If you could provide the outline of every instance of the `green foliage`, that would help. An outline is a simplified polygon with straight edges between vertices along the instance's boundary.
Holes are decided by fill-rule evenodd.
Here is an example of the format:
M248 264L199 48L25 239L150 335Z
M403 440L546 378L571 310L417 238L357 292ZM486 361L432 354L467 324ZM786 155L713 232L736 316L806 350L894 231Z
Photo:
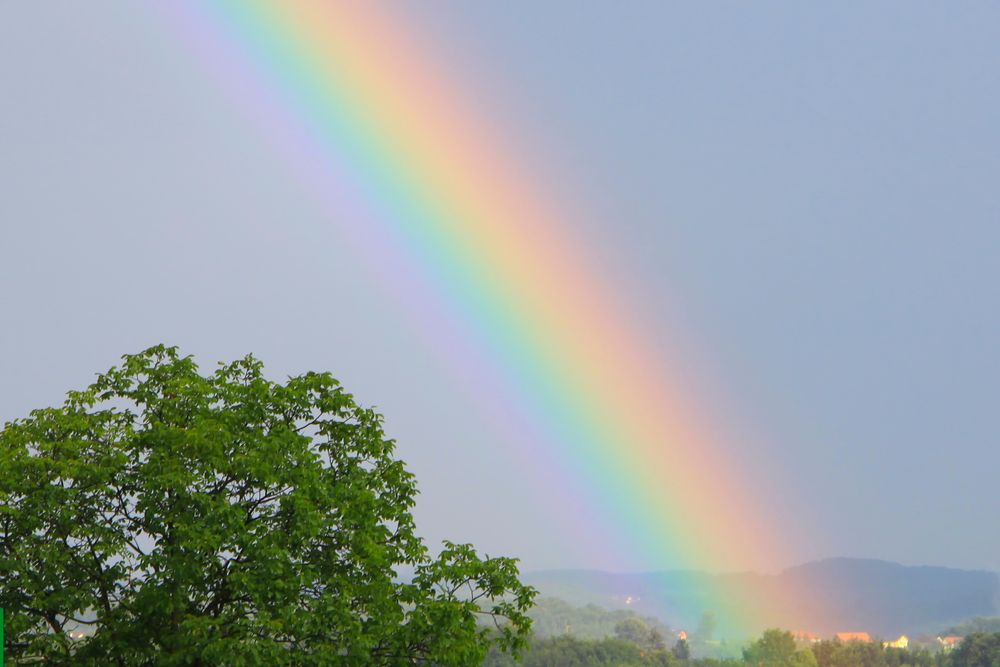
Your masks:
M632 643L642 649L650 651L661 650L665 649L665 639L662 633L655 628L651 628L640 618L633 616L623 620L616 625L615 632L616 638Z
M889 647L885 648L878 642L842 642L837 640L821 641L811 647L819 667L943 667L945 657L941 654L935 655L924 649L909 650Z
M557 598L539 598L528 613L533 622L532 629L534 637L538 639L569 635L579 639L602 639L616 635L619 624L632 619L636 619L647 627L650 634L655 632L664 637L671 634L670 629L655 618L638 616L633 610L607 610L595 605L577 607Z
M671 650L672 654L678 659L684 661L688 660L691 656L691 653L689 645L686 639L680 638L675 644Z
M762 637L751 643L743 652L744 663L764 667L816 667L817 663L815 655L808 649L798 650L795 640L789 632L776 629L769 629L764 632Z
M673 650L650 650L642 646L641 624L623 623L619 638L596 641L580 639L568 636L545 639L534 639L524 657L524 667L641 667L652 665L675 667L737 667L750 665L767 667L1000 667L1000 634L970 634L954 651L933 653L925 649L902 649L883 646L881 642L842 642L838 640L821 641L807 646L797 644L790 633L776 629L768 630L745 647L742 659L692 656L686 642L678 642ZM514 667L518 662L494 650L484 664L488 667Z
M358 406L329 374L308 373L278 384L264 378L260 362L250 356L203 376L192 359L161 345L128 357L83 391L71 392L62 407L38 410L0 430L0 606L7 610L6 652L11 665L38 659L52 665L311 665L479 664L494 641L503 650L519 650L526 642L534 590L520 584L515 560L480 558L470 546L450 543L433 559L415 532L411 512L416 492L414 478L396 458L377 412ZM67 633L82 626L87 637L72 641ZM400 581L399 568L414 572L410 581Z
M977 617L964 622L950 628L941 633L941 637L950 635L962 637L978 633L996 633L1000 632L1000 617Z
M676 659L668 650L647 651L630 642L619 639L583 640L567 636L534 641L523 657L523 667L678 667L684 664ZM487 667L513 667L517 664L513 659L493 651L484 664Z
M987 634L983 633L976 633L965 637L961 643L954 651L952 658L952 667L1000 667L1000 633Z

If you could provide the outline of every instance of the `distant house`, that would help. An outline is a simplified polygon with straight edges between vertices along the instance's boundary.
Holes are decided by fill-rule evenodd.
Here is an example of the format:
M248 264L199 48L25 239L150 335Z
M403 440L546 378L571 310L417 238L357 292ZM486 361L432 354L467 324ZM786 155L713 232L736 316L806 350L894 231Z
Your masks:
M897 639L893 641L888 641L884 642L884 647L890 647L904 649L908 648L909 642L909 638L904 634Z
M861 642L871 642L871 636L866 632L840 632L836 634L836 639L837 639L843 642L850 642L854 641Z
M938 637L937 640L944 651L950 651L962 642L963 637L959 636L950 635L943 637Z
M804 643L817 643L821 641L821 637L815 633L807 631L796 631L791 634L796 641Z

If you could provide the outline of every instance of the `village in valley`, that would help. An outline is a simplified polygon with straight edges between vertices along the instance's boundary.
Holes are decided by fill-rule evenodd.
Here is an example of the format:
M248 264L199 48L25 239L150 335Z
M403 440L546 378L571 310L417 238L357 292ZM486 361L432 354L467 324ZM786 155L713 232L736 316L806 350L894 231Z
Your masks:
M932 650L950 651L960 643L963 637L954 635L938 636L921 635L912 639L904 634L893 640L880 640L883 647L904 649L911 648L922 648ZM876 641L868 632L862 631L858 632L838 632L831 638L843 642L857 642L870 643ZM791 633L796 641L805 645L818 643L825 639L816 633L805 631L796 631Z

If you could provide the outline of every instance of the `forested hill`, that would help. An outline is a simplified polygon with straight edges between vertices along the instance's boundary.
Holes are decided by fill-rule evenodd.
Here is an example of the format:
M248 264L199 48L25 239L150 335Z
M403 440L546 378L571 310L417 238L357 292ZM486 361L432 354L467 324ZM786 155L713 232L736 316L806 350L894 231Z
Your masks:
M760 627L771 626L809 630L827 636L839 631L866 631L874 636L895 637L902 633L934 633L950 625L975 616L988 616L1000 613L1000 577L998 573L923 566L917 567L876 560L839 558L808 563L785 570L778 575L740 574L713 575L699 572L675 571L636 574L617 574L592 571L547 571L528 574L526 580L545 595L561 598L575 604L595 604L612 608L627 608L656 617L675 628L694 629L703 611L713 611L706 592L719 587L758 609L771 609L770 615L759 615ZM773 609L780 590L796 590L795 599L785 601L783 608ZM719 618L721 633L727 632L727 619Z
M641 616L631 609L618 609L610 610L592 604L578 607L559 599L542 597L536 600L534 607L528 612L533 622L532 630L535 638L547 638L570 635L579 639L602 639L615 636L623 622L639 621L642 626L655 631L665 638L671 636L671 630L657 618Z

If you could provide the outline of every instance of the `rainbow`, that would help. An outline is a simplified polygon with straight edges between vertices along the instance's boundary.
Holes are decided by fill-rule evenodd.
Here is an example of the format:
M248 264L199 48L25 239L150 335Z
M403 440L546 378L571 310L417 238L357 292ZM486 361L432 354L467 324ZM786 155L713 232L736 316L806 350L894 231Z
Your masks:
M671 370L662 348L607 276L600 276L592 255L574 232L572 206L561 205L519 170L517 144L490 127L431 48L377 4L279 0L226 0L208 3L191 0L160 7L187 41L302 178L322 200L352 246L369 257L371 265L424 332L461 372L505 394L539 435L529 459L567 482L574 503L582 506L579 529L627 552L639 552L661 569L726 567L737 552L744 563L773 563L784 547L768 509L734 466L712 422ZM738 601L718 601L717 608L738 606Z

